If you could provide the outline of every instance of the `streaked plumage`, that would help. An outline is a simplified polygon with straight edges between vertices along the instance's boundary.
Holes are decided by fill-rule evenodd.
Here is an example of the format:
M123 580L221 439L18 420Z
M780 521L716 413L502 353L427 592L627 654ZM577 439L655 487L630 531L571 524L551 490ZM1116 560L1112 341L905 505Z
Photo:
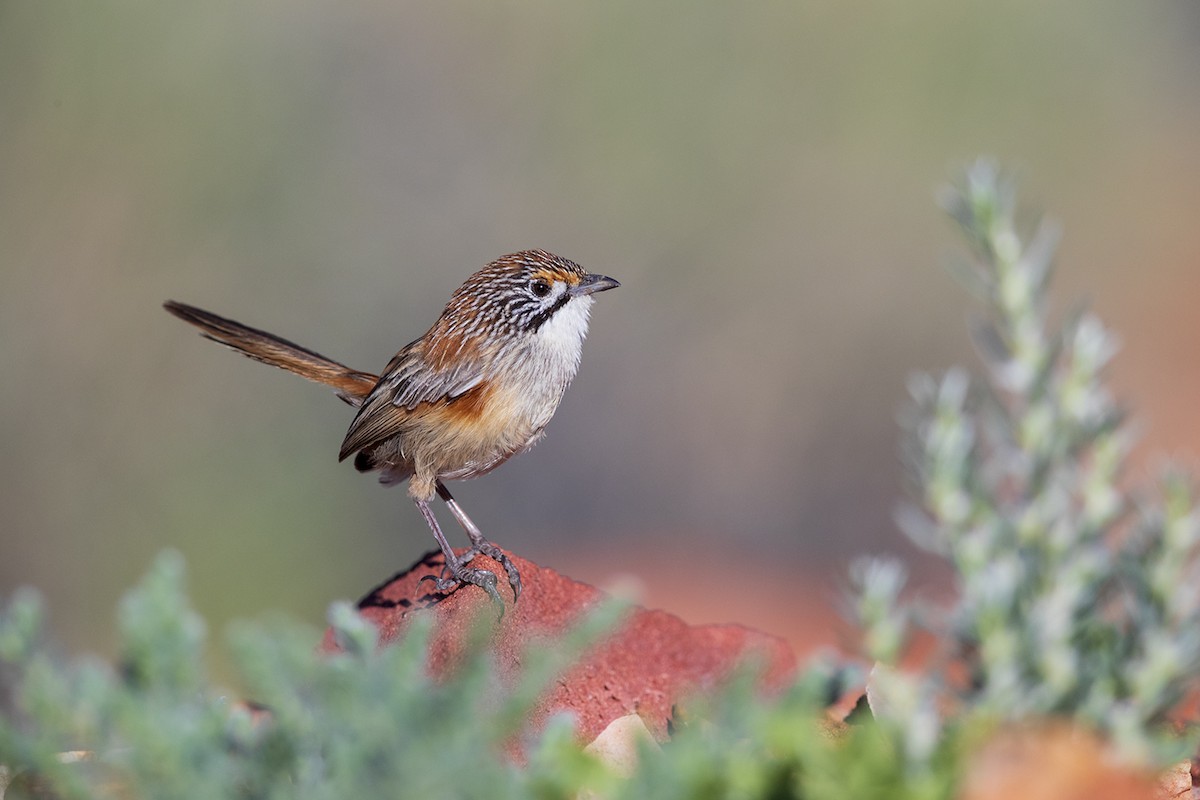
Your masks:
M167 310L201 329L205 336L259 361L277 366L334 388L338 396L359 408L340 449L339 460L355 454L355 466L362 471L378 470L385 485L409 480L409 493L429 523L444 552L454 582L465 580L481 585L497 598L494 574L458 565L427 504L439 493L471 537L474 549L502 561L516 594L521 589L518 575L505 556L486 541L449 495L441 481L481 476L538 441L576 372L594 293L619 286L613 278L586 273L578 264L541 250L527 250L497 259L470 277L451 297L440 317L424 335L401 349L379 376L360 372L280 338L184 304L167 302ZM442 580L438 586L445 589L453 581Z

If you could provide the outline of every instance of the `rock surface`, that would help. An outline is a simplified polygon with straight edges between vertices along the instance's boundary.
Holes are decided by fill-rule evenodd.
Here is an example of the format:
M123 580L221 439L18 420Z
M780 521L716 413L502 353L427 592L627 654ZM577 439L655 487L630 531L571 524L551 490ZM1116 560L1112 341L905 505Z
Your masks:
M752 656L765 666L762 681L765 690L783 686L796 670L796 657L788 644L781 639L734 624L691 626L670 613L636 607L614 633L585 653L582 660L558 680L538 704L531 721L536 729L553 713L568 711L574 713L582 741L591 741L616 719L631 714L639 715L655 738L665 739L673 706L716 686L743 660ZM463 652L473 625L482 614L496 620L498 609L480 588L467 586L444 596L422 577L441 574L441 554L433 553L376 589L358 603L362 614L377 625L383 645L399 638L417 615L433 614L434 626L428 664L435 675L451 669ZM511 683L520 674L522 655L531 648L552 643L606 596L600 590L513 555L512 560L520 571L525 588L515 605L500 566L482 555L471 566L490 570L499 575L506 611L494 624L490 642L502 681ZM326 633L323 648L337 648L331 632Z

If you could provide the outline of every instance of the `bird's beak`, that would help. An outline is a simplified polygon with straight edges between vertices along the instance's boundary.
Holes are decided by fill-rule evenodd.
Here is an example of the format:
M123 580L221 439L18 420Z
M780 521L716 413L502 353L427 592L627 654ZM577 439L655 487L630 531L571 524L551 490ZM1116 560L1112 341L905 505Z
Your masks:
M583 278L576 286L572 288L571 293L576 296L584 296L619 287L620 283L613 278L597 274L587 274Z

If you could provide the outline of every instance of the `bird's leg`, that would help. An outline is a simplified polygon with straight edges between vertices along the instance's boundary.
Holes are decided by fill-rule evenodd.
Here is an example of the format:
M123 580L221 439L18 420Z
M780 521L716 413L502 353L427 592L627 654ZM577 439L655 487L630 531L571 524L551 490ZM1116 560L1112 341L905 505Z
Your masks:
M519 572L508 556L498 547L487 540L453 497L443 483L439 480L436 485L437 494L442 498L457 521L467 534L473 546L462 558L462 563L468 563L477 554L484 554L498 562L505 570L514 594L514 602L519 598L522 588Z
M421 579L434 581L436 589L442 593L452 590L464 582L479 586L499 605L503 614L503 601L496 587L496 575L490 571L479 569L472 569L465 566L466 561L458 559L441 530L427 500L414 500L430 528L443 554L445 562L445 571L449 573L450 577L435 578L429 575Z

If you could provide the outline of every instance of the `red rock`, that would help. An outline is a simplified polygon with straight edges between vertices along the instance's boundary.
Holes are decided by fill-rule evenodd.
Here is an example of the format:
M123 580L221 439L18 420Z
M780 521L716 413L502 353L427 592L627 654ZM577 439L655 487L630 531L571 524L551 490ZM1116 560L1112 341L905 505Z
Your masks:
M530 721L536 731L553 712L573 711L582 741L591 741L613 720L631 713L639 714L655 737L665 739L673 705L719 685L744 658L755 657L764 665L763 689L781 688L794 673L797 659L788 644L781 639L735 624L690 626L670 613L636 607L614 633L585 653L581 661L566 673L540 701ZM439 575L443 559L433 552L411 568L371 592L358 604L362 614L377 625L383 645L398 639L418 613L435 615L428 665L434 675L445 674L459 659L473 625L481 614L495 620L499 610L480 588L467 586L445 596L433 591L431 581L420 582L425 575ZM501 567L482 555L471 564L499 574L502 594L506 601L504 616L495 621L490 643L501 679L511 685L520 672L522 654L534 647L557 640L577 620L606 596L600 590L513 555L512 560L521 572L524 588L519 602L514 604ZM326 633L323 648L337 648L331 632Z

